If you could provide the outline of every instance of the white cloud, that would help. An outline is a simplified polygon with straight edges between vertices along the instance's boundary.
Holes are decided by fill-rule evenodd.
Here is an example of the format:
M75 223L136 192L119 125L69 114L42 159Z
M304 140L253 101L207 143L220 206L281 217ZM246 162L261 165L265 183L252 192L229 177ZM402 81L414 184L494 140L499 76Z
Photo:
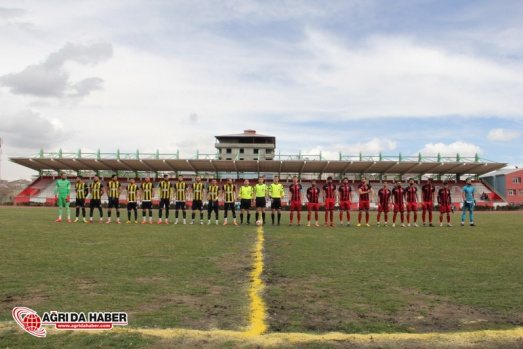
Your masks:
M440 156L448 157L452 157L458 154L461 156L470 157L483 153L483 150L478 146L474 144L461 141L457 141L449 144L441 143L429 143L424 146L419 152L424 156L437 156L439 152Z
M43 63L29 66L19 73L13 73L0 76L0 84L8 87L13 94L26 95L41 97L83 97L88 95L93 91L100 90L104 80L97 77L83 79L75 83L70 81L70 75L64 66L69 61L76 62L85 65L95 65L102 61L109 59L112 55L112 45L105 43L96 43L89 45L82 45L67 43L64 47L56 52L50 54Z
M31 110L24 110L12 115L1 115L2 121L0 125L0 132L3 136L5 142L11 146L23 149L36 149L54 147L67 139L67 134L60 121L55 119L50 120Z
M521 136L521 132L516 130L510 131L512 130L507 130L503 129L499 128L501 129L491 129L488 134L487 139L490 141L494 141L505 142L514 140L520 137Z
M381 152L395 150L397 146L397 142L387 139L374 138L366 142L360 142L349 144L338 144L331 146L317 146L313 148L309 148L302 153L305 155L319 155L321 151L322 158L323 157L330 160L338 160L340 151L342 155L358 156L360 152L365 156L377 156Z

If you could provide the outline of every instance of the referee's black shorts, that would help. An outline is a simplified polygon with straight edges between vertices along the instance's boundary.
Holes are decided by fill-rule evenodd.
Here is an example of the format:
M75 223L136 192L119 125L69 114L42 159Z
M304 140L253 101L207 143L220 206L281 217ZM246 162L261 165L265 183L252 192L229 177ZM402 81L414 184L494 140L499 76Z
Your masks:
M265 208L266 206L266 198L264 197L256 197L255 202L256 208Z
M251 200L249 199L241 199L240 204L240 209L245 209L249 210L251 207Z
M281 209L282 205L281 204L281 198L273 198L272 201L271 205L271 209Z

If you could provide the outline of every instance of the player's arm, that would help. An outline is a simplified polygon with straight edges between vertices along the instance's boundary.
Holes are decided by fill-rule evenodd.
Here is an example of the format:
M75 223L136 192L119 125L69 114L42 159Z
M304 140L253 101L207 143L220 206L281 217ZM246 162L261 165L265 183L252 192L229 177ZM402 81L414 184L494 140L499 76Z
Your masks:
M462 199L464 203L466 200L466 196L464 188L462 190Z
M370 188L369 193L370 191L370 202L373 202L374 201L374 197L375 193L373 188Z

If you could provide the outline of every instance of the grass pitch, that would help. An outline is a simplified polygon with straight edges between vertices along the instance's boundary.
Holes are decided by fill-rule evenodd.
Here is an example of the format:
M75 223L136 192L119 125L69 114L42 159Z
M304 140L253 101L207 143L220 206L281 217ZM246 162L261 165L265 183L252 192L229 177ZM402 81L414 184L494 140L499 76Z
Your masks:
M322 227L288 227L288 215L283 215L282 226L264 226L264 290L262 297L266 305L269 333L324 333L328 332L359 333L432 333L511 329L523 325L523 235L523 214L497 214L476 212L476 227L459 227L460 214L453 214L453 228L379 228L374 225L375 214L371 216L372 228L359 228L353 227ZM40 313L53 310L81 312L102 311L126 311L129 315L129 329L141 328L243 331L248 326L249 310L248 290L256 232L255 226L170 225L55 223L56 209L19 208L0 208L0 252L3 258L0 270L0 347L86 347L150 347L163 346L252 347L236 340L197 340L183 336L169 339L122 331L91 334L83 332L51 332L46 339L35 338L12 325L12 307L26 306ZM348 342L327 341L300 345L304 347L345 347ZM503 345L516 348L522 341L512 339ZM487 342L488 347L496 347L499 342ZM373 343L360 344L361 347L372 347Z

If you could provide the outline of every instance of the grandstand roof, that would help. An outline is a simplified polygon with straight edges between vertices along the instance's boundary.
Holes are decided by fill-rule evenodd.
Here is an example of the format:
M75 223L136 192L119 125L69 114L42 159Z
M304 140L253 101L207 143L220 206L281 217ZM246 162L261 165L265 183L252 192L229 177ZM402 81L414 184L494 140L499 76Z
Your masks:
M425 162L415 161L377 161L367 160L361 161L339 160L241 160L191 159L121 159L65 158L44 158L38 157L28 158L18 157L9 159L13 162L37 171L51 170L58 171L64 170L83 171L87 170L98 171L108 170L117 171L167 172L174 171L199 172L262 172L285 173L385 173L454 174L467 174L480 175L503 168L508 164L492 162L445 162L429 161Z

